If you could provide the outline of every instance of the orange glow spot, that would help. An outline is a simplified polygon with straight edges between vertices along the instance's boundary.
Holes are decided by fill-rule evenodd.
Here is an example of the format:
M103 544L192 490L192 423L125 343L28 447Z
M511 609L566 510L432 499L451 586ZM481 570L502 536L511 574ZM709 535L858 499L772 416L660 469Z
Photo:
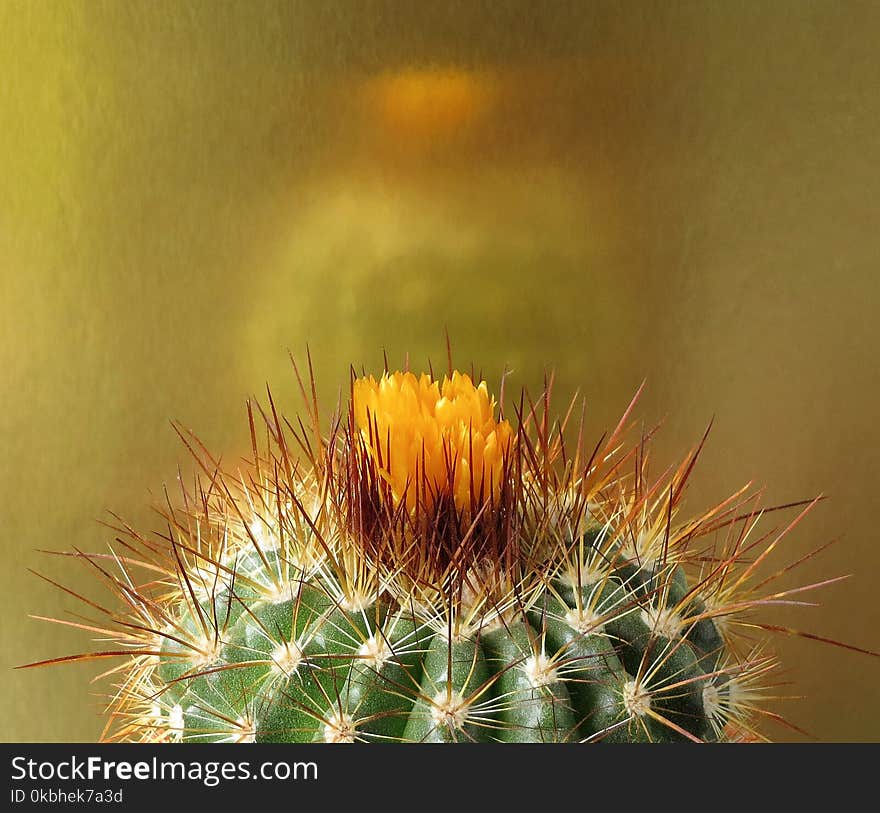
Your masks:
M430 508L439 495L450 493L459 509L470 509L472 489L476 501L498 496L505 460L514 433L508 421L496 422L494 415L496 404L490 396L485 381L475 386L468 375L457 372L439 382L424 374L417 378L412 372L383 374L378 381L371 376L354 381L353 398L354 417L368 451L381 475L389 484L396 503L405 497L410 510L419 502Z
M373 80L368 86L368 95L371 108L378 113L385 127L403 139L423 139L439 135L448 135L476 121L487 110L490 100L490 89L487 81L473 73L461 70L416 70L412 69L392 74L385 74Z

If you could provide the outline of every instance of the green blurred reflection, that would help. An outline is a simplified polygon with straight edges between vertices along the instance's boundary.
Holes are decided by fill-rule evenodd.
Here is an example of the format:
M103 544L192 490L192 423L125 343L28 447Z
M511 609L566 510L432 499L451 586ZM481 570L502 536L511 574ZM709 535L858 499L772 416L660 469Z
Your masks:
M0 172L0 361L2 368L0 511L4 554L2 643L7 666L82 649L82 635L26 619L25 614L60 615L79 607L24 571L32 566L87 591L94 578L35 549L99 548L112 540L93 520L111 507L145 528L156 524L146 505L187 461L167 423L172 416L195 428L212 448L234 456L247 442L242 401L269 383L289 410L296 407L287 353L311 348L328 411L352 364L378 370L384 349L393 363L443 361L447 329L460 365L473 363L495 382L507 366L515 383L539 389L546 367L554 368L560 404L578 388L588 397L596 435L610 424L644 377L649 383L640 413L648 423L667 417L657 449L658 466L684 451L714 414L714 433L689 499L694 511L751 479L768 484L768 502L783 502L825 491L833 497L798 531L778 566L836 535L843 541L789 583L854 572L856 578L821 595L822 609L772 610L782 622L880 650L880 614L869 580L879 564L873 509L878 478L876 409L880 165L877 41L880 7L852 2L843 15L834 4L608 4L452 3L406 10L393 3L12 2L0 6ZM873 662L813 644L782 640L778 647L800 699L776 707L823 739L880 739L880 672ZM5 669L4 740L92 740L100 733L99 699L87 685L98 666L25 673Z

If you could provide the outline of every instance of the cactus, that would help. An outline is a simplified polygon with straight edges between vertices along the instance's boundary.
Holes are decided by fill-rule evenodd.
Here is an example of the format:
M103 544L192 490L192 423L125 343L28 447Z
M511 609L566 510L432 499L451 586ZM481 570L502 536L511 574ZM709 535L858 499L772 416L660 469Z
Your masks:
M389 372L353 380L348 403L323 431L314 386L302 386L309 419L294 422L281 418L270 395L268 408L247 404L253 457L232 470L224 467L189 431L176 429L198 463L199 475L162 509L168 529L150 537L119 521L119 546L109 554L76 553L120 598L121 611L96 607L104 618L83 626L114 642L109 648L71 658L119 658L105 739L150 742L425 742L614 742L735 741L762 738L763 698L778 664L767 649L756 607L786 598L755 572L815 501L803 502L793 522L771 533L758 532L759 495L742 490L696 518L681 519L683 494L702 445L657 479L649 478L648 435L625 444L634 399L613 433L597 446L585 445L582 427L551 419L549 394L532 405L524 395L510 422L482 383L455 371L442 379Z

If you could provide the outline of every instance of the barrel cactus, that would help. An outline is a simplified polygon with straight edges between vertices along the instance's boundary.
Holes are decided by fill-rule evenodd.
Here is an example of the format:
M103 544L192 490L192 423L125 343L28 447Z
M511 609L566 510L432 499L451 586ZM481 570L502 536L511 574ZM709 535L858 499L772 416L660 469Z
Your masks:
M313 386L304 386L306 420L283 419L273 403L247 405L253 456L233 468L220 463L189 431L177 430L198 463L199 474L162 508L167 530L149 536L120 521L111 554L75 553L119 596L120 610L89 602L103 617L85 626L113 644L78 657L118 659L105 739L150 742L611 742L734 741L762 738L763 695L777 667L754 612L759 604L785 599L756 570L812 503L802 503L791 523L770 533L758 532L759 496L742 490L698 517L682 518L682 498L700 448L653 480L649 475L647 434L628 443L632 403L617 427L597 445L587 444L578 412L554 421L548 394L532 403L523 395L506 419L485 384L453 370L441 379L406 371L352 379L348 402L329 420L320 414Z

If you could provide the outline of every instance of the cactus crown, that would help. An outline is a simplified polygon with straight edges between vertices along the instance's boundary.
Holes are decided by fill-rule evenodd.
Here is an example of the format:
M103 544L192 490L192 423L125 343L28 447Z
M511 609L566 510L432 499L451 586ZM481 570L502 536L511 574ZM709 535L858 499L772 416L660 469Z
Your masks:
M117 611L91 603L104 617L86 627L115 642L109 648L75 657L120 659L104 738L143 741L595 741L737 740L762 738L763 698L777 668L753 611L762 603L787 596L756 575L759 566L816 501L805 502L787 527L759 532L759 494L742 490L696 517L681 519L682 498L702 443L678 466L650 479L647 435L625 444L632 404L604 442L588 446L570 408L562 421L551 420L549 391L535 404L522 397L513 424L503 416L485 384L455 371L442 380L401 372L353 379L348 406L323 432L314 386L302 388L310 420L293 423L280 417L270 396L269 409L248 404L252 458L229 471L189 432L176 428L202 472L163 508L168 531L150 537L124 523L115 525L121 547L110 555L77 553L122 600Z

